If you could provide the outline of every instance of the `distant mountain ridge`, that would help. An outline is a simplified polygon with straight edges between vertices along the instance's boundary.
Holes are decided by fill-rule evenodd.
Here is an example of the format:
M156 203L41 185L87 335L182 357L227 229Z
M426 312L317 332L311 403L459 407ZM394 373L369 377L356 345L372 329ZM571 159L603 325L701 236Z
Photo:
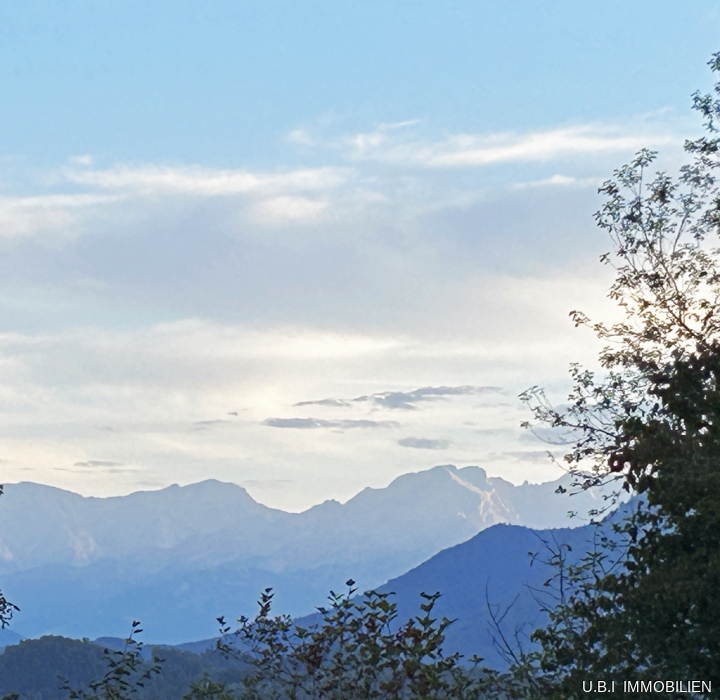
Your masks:
M440 551L468 540L482 530L501 522L541 528L568 525L568 508L585 512L599 503L597 494L580 494L573 499L554 493L560 482L515 486L499 478L488 478L482 468L445 465L399 477L384 489L366 489L343 505L329 500L302 513L288 513L259 504L241 487L215 481L103 499L82 497L60 489L28 483L8 485L0 502L0 586L22 609L12 628L26 637L49 633L73 636L124 636L132 618L142 619L151 642L178 643L213 636L215 616L253 613L257 593L268 585L276 588L283 611L296 615L310 612L330 590L352 576L365 588L375 587L414 568Z

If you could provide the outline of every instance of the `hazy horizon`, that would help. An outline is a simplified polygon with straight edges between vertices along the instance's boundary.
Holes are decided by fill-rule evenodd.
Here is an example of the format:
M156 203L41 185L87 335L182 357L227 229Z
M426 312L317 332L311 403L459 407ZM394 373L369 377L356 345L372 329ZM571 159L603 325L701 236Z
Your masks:
M87 498L98 498L102 499L122 497L140 493L151 493L174 488L191 488L207 482L216 482L224 485L235 486L245 491L256 503L287 512L301 513L311 509L318 505L331 501L344 505L367 489L380 490L385 489L399 477L416 474L442 468L452 468L458 471L470 468L478 468L486 472L488 479L502 479L513 486L532 485L540 485L554 482L562 478L562 474L551 479L535 481L527 479L520 483L515 483L502 477L496 477L489 475L485 469L476 465L468 465L438 464L424 469L406 472L392 478L385 484L378 486L365 486L341 501L337 499L326 499L297 510L279 508L263 501L251 492L252 483L246 484L209 477L205 479L183 483L173 483L155 488L140 488L123 493L101 496L87 495L69 488L64 488L27 480L15 481L5 481L3 486L16 486L24 484L47 486Z

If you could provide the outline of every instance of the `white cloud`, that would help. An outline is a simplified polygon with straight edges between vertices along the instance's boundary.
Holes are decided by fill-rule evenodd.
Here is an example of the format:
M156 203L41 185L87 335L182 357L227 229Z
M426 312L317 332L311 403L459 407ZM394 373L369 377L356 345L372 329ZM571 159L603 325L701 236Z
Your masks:
M299 128L292 131L286 136L286 140L291 143L295 143L301 145L313 145L316 143L310 135L306 129Z
M295 222L318 221L329 206L328 194L346 186L353 173L347 168L329 167L271 172L254 172L242 170L221 170L191 166L174 168L148 165L139 167L119 166L102 170L66 168L45 177L45 184L82 187L84 191L78 193L49 194L21 197L0 197L0 238L10 238L45 233L61 234L73 237L87 230L98 231L98 222L104 228L111 222L125 221L129 218L163 215L177 207L177 196L199 200L210 198L235 197L234 208L246 211L253 222L275 226ZM120 211L112 206L132 198L142 200L142 204ZM88 166L92 163L83 156L70 159L75 163Z
M198 166L176 167L148 166L139 167L119 166L104 170L65 170L62 175L67 181L100 189L126 191L147 195L178 194L190 194L198 196L222 196L253 193L297 192L304 191L323 191L336 188L347 182L349 170L332 167L309 169L300 169L271 173L240 170L217 170Z
M378 128L389 130L403 129L410 126L414 126L420 124L425 120L419 119L411 119L398 122L388 123L382 125Z
M641 147L680 143L678 139L655 121L650 127L639 118L625 126L585 125L525 133L455 134L440 140L417 139L417 120L383 124L371 131L323 141L302 128L290 132L286 140L305 145L324 146L333 159L344 158L345 165L280 169L272 171L209 168L200 166L118 165L107 168L94 167L91 155L70 157L72 165L46 175L44 187L73 187L80 192L0 198L0 237L16 237L48 232L78 235L86 231L98 232L131 220L134 228L145 220L158 220L190 204L207 200L222 200L212 205L228 221L276 227L298 223L320 225L331 220L351 225L373 216L382 204L383 216L400 220L444 207L462 208L466 202L477 202L484 194L478 187L443 181L445 170L528 162L557 168L556 161L582 155L582 174L574 173L570 163L563 162L563 174L541 175L533 182L505 183L516 189L563 185L588 186L603 178L591 178L592 158L619 152L631 153ZM412 174L377 171L377 165L391 164L412 170ZM120 209L113 205L132 197L140 200L136 206ZM241 216L228 215L228 206ZM354 162L354 168L347 167L347 158Z
M116 195L75 194L71 195L46 195L23 197L0 197L0 237L9 238L32 235L39 232L56 231L68 231L85 217L88 211L110 203L118 201L121 197Z
M68 160L75 165L88 166L93 165L94 159L90 154L81 155L71 156Z
M424 168L451 168L484 166L512 162L530 162L545 161L581 155L636 151L641 148L680 143L680 139L666 131L626 130L615 127L584 125L519 134L510 132L485 135L465 134L452 135L442 141L432 143L418 142L404 142L393 139L386 129L381 128L371 132L353 135L344 139L349 157L358 160L374 160Z
M533 181L513 183L512 188L517 190L540 187L565 186L586 187L590 186L594 187L598 187L604 182L604 178L577 178L560 174L556 174L551 177Z
M280 196L257 203L251 207L250 214L254 220L264 224L277 225L317 221L327 209L329 205L328 201L314 200L305 197L291 196Z

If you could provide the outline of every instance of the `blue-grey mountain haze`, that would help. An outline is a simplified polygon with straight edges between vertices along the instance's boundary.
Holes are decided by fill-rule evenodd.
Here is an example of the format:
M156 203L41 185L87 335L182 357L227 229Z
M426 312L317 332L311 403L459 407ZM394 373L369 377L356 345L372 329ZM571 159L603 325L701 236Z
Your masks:
M449 465L399 477L385 489L366 489L344 504L329 500L302 513L288 513L256 503L242 487L216 481L104 499L90 498L33 483L8 484L0 512L0 574L5 594L22 608L13 623L13 631L28 637L54 633L78 637L123 636L131 619L141 619L151 641L176 644L213 636L217 615L252 614L259 591L271 585L277 592L277 602L284 612L299 615L311 611L350 577L366 588L376 587L416 566L442 550L472 538L478 532L501 522L540 528L584 523L567 517L570 507L582 512L603 505L597 493L586 493L571 497L554 493L558 483L513 485L499 478L489 478L481 467L458 468Z

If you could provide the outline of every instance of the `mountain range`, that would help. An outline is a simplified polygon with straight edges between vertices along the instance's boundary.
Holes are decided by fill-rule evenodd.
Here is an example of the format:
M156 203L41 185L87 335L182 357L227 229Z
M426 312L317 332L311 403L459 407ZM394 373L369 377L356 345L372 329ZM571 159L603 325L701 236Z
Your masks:
M133 619L141 619L151 642L176 644L213 636L216 631L215 617L253 614L258 593L269 585L275 589L278 609L293 615L307 614L323 601L329 589L338 589L351 577L364 589L374 588L413 570L442 551L452 548L499 523L545 529L583 523L566 517L569 509L583 513L599 505L602 494L587 492L572 497L554 493L564 481L516 486L499 478L488 478L483 468L444 466L401 476L384 489L366 489L344 504L329 500L302 513L288 513L259 504L240 486L215 481L109 498L89 498L51 487L28 483L7 485L0 506L0 587L21 609L13 623L13 632L30 638L50 633L76 637L125 636ZM502 545L482 567L489 572L512 547ZM467 567L484 560L472 554ZM449 596L452 585L437 587ZM483 575L471 572L476 581Z

